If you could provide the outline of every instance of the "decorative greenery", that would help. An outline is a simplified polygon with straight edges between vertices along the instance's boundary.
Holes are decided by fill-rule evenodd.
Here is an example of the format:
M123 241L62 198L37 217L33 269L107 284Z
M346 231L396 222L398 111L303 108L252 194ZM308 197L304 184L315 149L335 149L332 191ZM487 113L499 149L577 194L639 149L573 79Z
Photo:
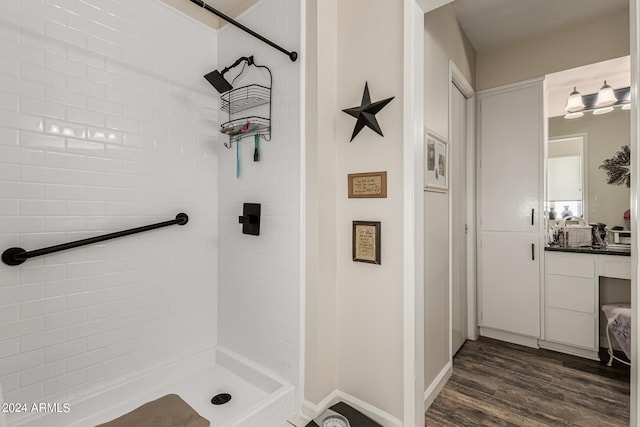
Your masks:
M605 169L608 176L607 184L618 185L626 184L627 187L630 187L630 149L628 144L622 147L622 150L617 152L613 158L605 159L603 164L598 167L601 169Z

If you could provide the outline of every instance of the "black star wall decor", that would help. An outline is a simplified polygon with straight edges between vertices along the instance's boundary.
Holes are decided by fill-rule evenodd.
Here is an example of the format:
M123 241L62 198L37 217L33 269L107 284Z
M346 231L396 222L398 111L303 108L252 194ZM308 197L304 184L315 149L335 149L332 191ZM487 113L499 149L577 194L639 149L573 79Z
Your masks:
M381 136L384 136L376 119L375 115L391 101L394 97L371 103L369 91L367 82L365 82L365 86L361 104L359 107L354 107L342 110L344 112L356 118L357 120L350 142L355 138L362 129L366 126L373 130Z

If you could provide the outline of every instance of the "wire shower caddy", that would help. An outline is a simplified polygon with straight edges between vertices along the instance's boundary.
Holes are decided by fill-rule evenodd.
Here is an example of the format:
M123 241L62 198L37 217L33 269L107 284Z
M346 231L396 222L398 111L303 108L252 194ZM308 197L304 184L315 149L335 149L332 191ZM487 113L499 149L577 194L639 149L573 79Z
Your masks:
M269 86L257 84L251 84L228 91L221 95L221 110L228 113L228 121L221 124L220 131L229 136L229 141L224 143L225 148L231 148L233 143L238 141L243 138L255 135L257 135L266 141L271 141L271 108L272 86L272 75L269 67L252 64L259 68L265 68L269 74ZM268 105L268 113L266 116L250 115L245 115L237 117L239 113L259 107L264 105Z

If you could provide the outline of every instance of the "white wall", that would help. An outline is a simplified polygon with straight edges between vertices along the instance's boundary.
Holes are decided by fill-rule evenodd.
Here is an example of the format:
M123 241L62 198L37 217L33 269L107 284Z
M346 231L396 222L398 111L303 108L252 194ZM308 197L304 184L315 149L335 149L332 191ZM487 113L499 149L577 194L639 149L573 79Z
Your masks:
M343 399L374 413L384 425L402 425L404 416L404 292L404 175L403 171L404 7L403 2L369 1L323 1L308 8L315 30L308 29L309 54L315 53L317 61L307 73L307 93L314 91L319 95L312 106L317 110L317 120L307 120L308 149L307 166L307 246L318 254L314 262L310 251L308 262L315 270L307 270L306 356L305 381L322 380L305 385L305 402L311 411L325 409L317 406L333 398ZM381 265L352 262L352 224L354 220L381 221ZM383 138L366 127L349 143L356 121L339 110L360 104L366 81L373 101L395 97L376 117L384 134ZM388 197L381 199L347 199L347 175L354 172L388 171ZM317 214L310 212L314 205L319 210Z
M144 369L216 344L217 176L216 96L201 75L216 67L216 33L154 0L46 1L9 0L0 3L0 249L16 246L32 249L173 218L181 210L190 216L190 223L30 260L18 267L0 266L0 379L6 402L67 400Z
M424 204L425 220L425 248L424 252L425 284L425 386L429 386L449 361L449 208L448 193L425 192ZM452 59L467 80L473 85L475 70L475 52L458 24L451 6L444 6L425 15L425 31L424 35L425 61L425 111L424 122L426 127L447 138L449 133L449 100L448 96L449 80L449 59Z
M219 31L219 58L220 68L230 65L241 56L253 56L256 64L269 66L273 74L272 139L268 142L261 140L261 159L253 163L254 137L241 140L241 177L236 179L236 142L230 150L221 146L225 136L219 138L219 228L220 232L219 275L219 343L275 371L295 385L300 384L300 277L300 183L300 88L301 68L300 61L294 63L285 55L234 27L228 25ZM290 51L300 51L300 3L294 0L263 0L240 16L240 22ZM243 235L238 220L245 202L262 204L262 214L260 236ZM236 82L235 88L252 83L268 83L268 77L253 66ZM240 65L225 75L230 81L242 70ZM220 113L220 120L228 120L226 113Z
M337 260L336 301L337 314L336 337L338 386L340 390L358 398L400 419L403 415L403 156L403 6L402 2L356 0L338 3L337 93L336 148ZM381 266L352 261L352 224L354 220L381 221ZM384 138L367 128L363 129L353 142L349 142L355 125L355 119L338 110L360 105L366 81L369 86L371 101L396 96L377 116ZM388 171L388 197L381 199L347 199L347 174L373 171Z

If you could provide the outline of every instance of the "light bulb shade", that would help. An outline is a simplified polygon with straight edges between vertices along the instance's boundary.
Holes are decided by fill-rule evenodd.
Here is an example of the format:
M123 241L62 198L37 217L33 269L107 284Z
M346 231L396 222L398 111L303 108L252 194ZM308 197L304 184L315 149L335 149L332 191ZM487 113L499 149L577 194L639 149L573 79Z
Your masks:
M578 93L575 86L574 89L571 93L567 101L565 109L568 113L573 113L581 110L585 108L585 106L582 97L579 92Z
M608 107L604 107L593 110L593 114L595 115L599 115L608 113L614 110L614 108L610 106Z
M582 112L575 112L571 113L567 113L564 117L566 119L573 119L583 117L584 113Z
M614 92L611 86L607 84L605 79L604 85L601 88L598 93L597 100L595 106L596 108L605 107L609 106L617 102Z

